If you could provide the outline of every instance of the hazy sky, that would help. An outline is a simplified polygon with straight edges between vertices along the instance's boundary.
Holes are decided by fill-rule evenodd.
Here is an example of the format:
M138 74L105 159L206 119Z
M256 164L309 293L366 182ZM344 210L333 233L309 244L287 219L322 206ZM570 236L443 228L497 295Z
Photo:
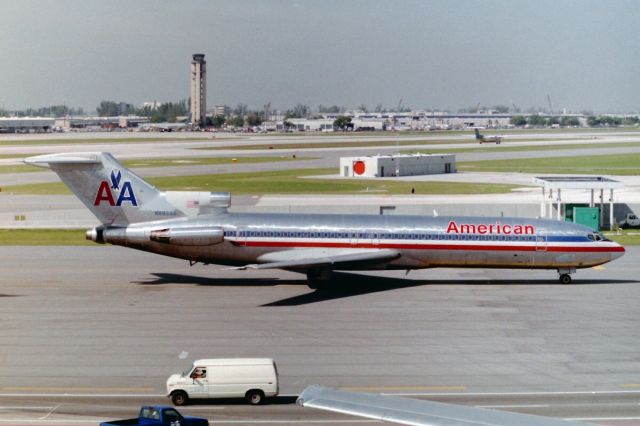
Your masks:
M101 100L125 101L138 105L145 101L174 101L189 97L190 62L192 53L205 53L207 62L208 105L244 103L257 108L271 101L272 107L284 109L299 102L316 109L319 104L355 107L365 103L372 110L378 103L393 109L400 102L415 109L444 108L455 109L478 105L515 104L521 108L546 107L549 94L554 109L587 110L598 112L640 112L640 5L637 1L567 0L496 1L330 0L226 0L2 0L0 7L0 107L15 109L62 104L94 110Z

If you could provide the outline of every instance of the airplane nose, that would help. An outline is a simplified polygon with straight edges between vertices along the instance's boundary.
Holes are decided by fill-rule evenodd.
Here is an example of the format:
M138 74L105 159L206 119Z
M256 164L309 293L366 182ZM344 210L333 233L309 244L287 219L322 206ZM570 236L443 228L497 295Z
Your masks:
M613 261L614 260L621 257L625 254L626 250L625 249L622 245L618 244L617 243L614 249L611 253L611 257Z

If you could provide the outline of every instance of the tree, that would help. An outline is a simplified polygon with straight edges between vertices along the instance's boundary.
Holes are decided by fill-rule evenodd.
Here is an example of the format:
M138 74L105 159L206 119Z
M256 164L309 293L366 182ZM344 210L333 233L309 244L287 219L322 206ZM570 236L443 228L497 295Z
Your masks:
M263 120L263 119L259 113L255 112L250 112L246 117L246 121L249 126L258 126L262 124Z
M99 106L96 109L99 116L108 117L113 116L117 116L118 104L113 101L101 101Z
M524 126L527 124L527 120L524 116L520 115L515 115L510 118L510 124L514 125L515 126Z
M539 127L545 126L547 121L545 117L541 115L537 114L535 114L528 117L527 122L530 126Z
M226 122L228 126L237 127L243 127L244 125L244 118L239 116L235 116L237 117L232 117L227 119Z
M344 130L343 131L347 129L351 123L351 117L343 116L338 116L334 121L332 126L336 129Z
M330 106L328 107L321 104L318 108L318 112L323 113L340 113L343 108L336 105Z
M234 110L233 109L233 114L244 119L244 118L247 114L248 110L248 108L246 104L238 104Z
M601 125L601 123L598 117L592 115L587 117L587 123L589 127L596 127Z
M223 127L226 121L225 117L222 115L215 115L211 120L211 125L215 128L219 128Z
M560 124L560 120L558 117L554 116L548 118L547 123L548 126L558 125Z
M563 116L560 120L560 125L563 127L575 127L580 125L580 121L577 117L573 117Z
M286 111L285 115L285 119L288 118L305 118L309 115L310 111L310 108L306 105L298 103L293 109L290 109Z

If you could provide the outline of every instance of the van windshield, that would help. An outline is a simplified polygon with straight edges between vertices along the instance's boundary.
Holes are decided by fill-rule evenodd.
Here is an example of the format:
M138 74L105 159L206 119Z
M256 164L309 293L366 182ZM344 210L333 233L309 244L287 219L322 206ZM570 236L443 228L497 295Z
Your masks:
M193 365L191 365L180 375L183 377L188 377L190 373L193 369Z

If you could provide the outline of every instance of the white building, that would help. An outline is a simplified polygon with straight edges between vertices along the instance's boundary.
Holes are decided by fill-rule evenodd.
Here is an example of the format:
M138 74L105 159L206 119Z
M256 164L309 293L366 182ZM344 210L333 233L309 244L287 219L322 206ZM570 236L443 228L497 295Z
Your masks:
M390 155L358 157L342 157L340 160L340 175L346 177L385 177L452 173L456 172L455 159L455 154L413 154L409 155Z
M42 117L0 117L0 133L22 133L45 132L50 132L54 126L55 122L55 119Z

